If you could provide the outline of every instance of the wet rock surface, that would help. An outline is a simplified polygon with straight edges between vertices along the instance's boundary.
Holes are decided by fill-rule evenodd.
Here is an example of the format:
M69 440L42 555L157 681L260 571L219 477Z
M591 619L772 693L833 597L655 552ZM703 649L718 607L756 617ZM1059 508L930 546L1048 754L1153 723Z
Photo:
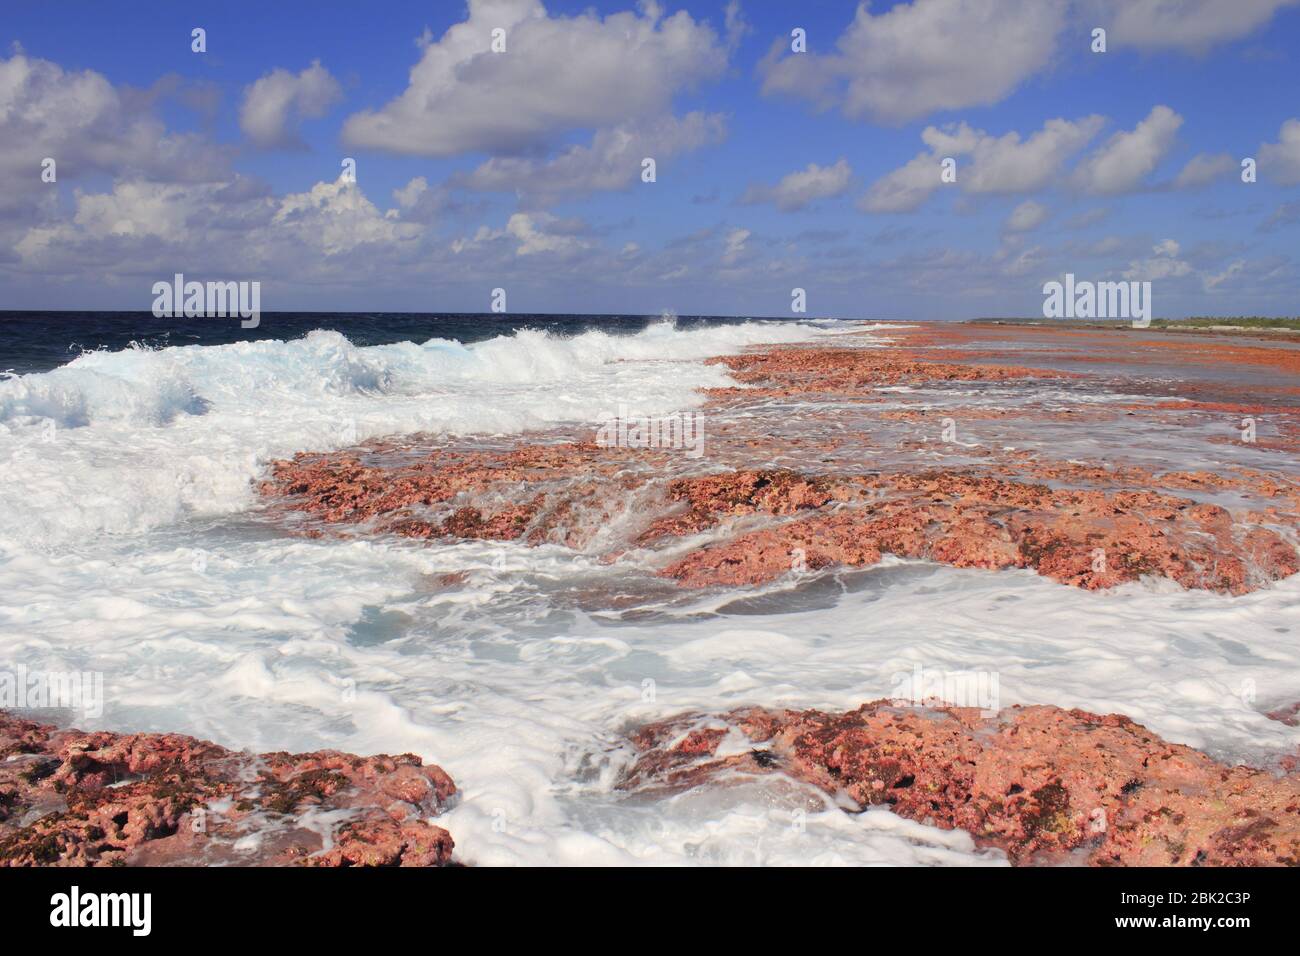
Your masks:
M764 395L788 395L814 393L836 393L855 394L870 388L940 382L997 382L1034 378L1058 379L1072 377L1072 373L1003 365L979 365L922 359L914 353L887 349L835 348L797 348L788 347L717 358L711 361L726 365L736 380L762 390Z
M889 555L993 572L1031 571L1064 585L1095 591L1151 578L1228 595L1244 594L1300 572L1300 389L1286 381L1300 353L1214 342L1174 342L1154 335L935 326L890 332L895 344L789 346L718 358L738 385L706 392L704 456L695 458L670 448L604 447L591 440L596 428L562 428L483 451L421 437L277 463L263 489L266 518L298 534L387 534L446 542L487 539L573 548L611 564L625 563L664 589L738 588L842 568L869 568ZM1167 742L1128 718L1045 706L1015 707L991 716L937 702L925 708L878 701L848 713L746 709L724 714L690 714L644 727L631 737L636 756L619 786L649 796L778 772L815 787L854 810L883 805L914 821L970 832L979 846L1001 849L1016 864L1166 865L1294 865L1300 862L1300 789L1293 754L1277 756L1278 771L1226 765L1188 747ZM1000 336L1036 337L1028 351L998 348ZM1291 727L1296 707L1286 705L1267 715ZM1034 368L1007 364L1007 355L1031 353ZM629 586L616 609L637 608L636 588Z
M789 573L874 565L885 555L928 560L965 568L1026 569L1071 586L1097 590L1149 576L1167 578L1183 586L1239 595L1300 571L1300 485L1286 475L1247 468L1200 471L1162 470L1139 465L1054 459L1016 448L961 450L961 463L935 464L936 451L924 443L902 448L900 469L872 470L870 459L844 462L820 449L725 427L714 440L718 451L700 464L662 450L607 448L583 440L524 445L499 452L467 453L439 449L392 459L373 449L369 465L353 454L307 455L276 463L262 490L275 514L304 516L309 523L292 526L306 534L391 534L420 539L476 539L563 544L613 561L634 550L661 575L689 588L762 585ZM720 464L792 460L819 468L749 467L708 471Z
M619 504L607 490L632 488L637 483L618 474L625 463L637 457L623 449L602 447L592 442L571 442L530 445L494 452L442 451L389 456L382 444L366 450L372 465L353 454L300 454L289 460L275 462L260 491L284 513L296 513L308 520L296 529L313 536L343 528L358 534L392 534L419 539L438 538L520 540L533 545L551 541L580 547L588 537L570 520L579 508L591 512L586 527L595 528L614 517L609 509Z
M688 714L642 727L630 737L637 755L618 786L640 792L720 785L755 775L781 773L821 789L852 812L883 805L902 816L945 829L966 829L980 846L1001 849L1014 864L1078 863L1099 866L1263 866L1300 864L1300 775L1224 765L1191 748L1169 743L1128 718L1046 706L1011 707L989 717L974 708L912 706L881 699L846 713L751 708L720 715ZM729 747L730 755L720 756L720 744L732 734L740 734L751 748Z
M362 757L338 752L245 754L179 734L120 734L58 729L0 712L0 866L232 865L257 866L431 866L451 863L453 842L446 830L426 822L455 796L456 788L448 774L410 754Z
M792 572L873 565L886 554L983 569L1028 569L1067 585L1096 590L1150 576L1167 578L1185 587L1241 594L1300 571L1300 484L1281 458L1276 471L1257 467L1258 456L1289 452L1300 429L1300 410L1288 402L1224 401L1241 387L1191 377L1179 387L1198 398L1097 401L1116 388L1133 391L1151 387L1138 377L1098 388L1088 373L1067 369L1081 354L1120 363L1133 347L1184 362L1193 377L1212 353L1269 375L1295 358L1267 348L1117 337L1106 333L1054 331L1036 353L1058 368L1028 368L990 361L1000 354L983 343L1003 330L927 327L893 332L902 338L894 347L788 346L717 358L743 386L713 390L704 411L709 431L705 455L698 460L667 449L604 447L578 429L481 452L410 440L399 452L381 444L333 454L303 454L274 464L262 488L270 515L306 535L383 533L421 539L559 543L613 562L630 553L659 575L689 588L761 585ZM1128 455L1133 436L1156 427L1178 453L1223 456L1216 448L1236 444L1252 461L1184 471L1135 461L1052 456L1062 439L1088 434L1095 445ZM1241 423L1249 423L1248 440L1237 441Z
M821 506L834 500L836 507L826 510L809 497L785 507L785 513L814 509L823 513L793 520L704 547L665 568L663 573L689 586L758 584L791 571L792 563L811 570L836 565L862 566L876 563L884 553L933 560L959 567L1028 568L1062 583L1090 589L1103 588L1149 575L1169 578L1186 587L1241 593L1300 570L1300 556L1279 530L1236 520L1222 507L1152 491L1064 489L997 478L981 472L934 471L880 476L836 482L826 479L804 480L803 486L821 488ZM708 498L692 507L692 528L701 529L726 515L725 507L712 507ZM1279 528L1294 524L1278 515Z

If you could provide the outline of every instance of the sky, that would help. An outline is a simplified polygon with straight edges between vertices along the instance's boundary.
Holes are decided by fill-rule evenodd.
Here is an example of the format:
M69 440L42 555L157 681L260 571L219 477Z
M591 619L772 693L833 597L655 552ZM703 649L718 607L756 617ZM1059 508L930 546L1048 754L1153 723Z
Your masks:
M1300 0L936 0L778 3L767 0L572 3L555 0L328 2L63 2L57 6L8 3L0 20L0 309L150 309L154 282L170 279L260 281L263 311L489 311L497 288L510 312L789 316L800 288L809 316L916 319L1042 314L1043 285L1072 272L1081 281L1151 281L1155 315L1296 315L1300 294Z

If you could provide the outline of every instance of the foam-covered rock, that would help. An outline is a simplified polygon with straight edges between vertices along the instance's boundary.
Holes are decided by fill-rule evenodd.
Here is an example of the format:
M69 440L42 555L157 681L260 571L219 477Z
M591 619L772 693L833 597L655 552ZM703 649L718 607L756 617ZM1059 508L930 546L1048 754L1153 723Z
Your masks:
M1042 706L1008 708L990 717L973 708L908 706L881 699L846 713L749 708L718 716L690 714L644 726L630 737L638 755L619 785L629 791L724 785L734 775L783 773L816 786L858 810L883 804L899 815L943 828L968 830L978 845L1001 849L1016 864L1074 862L1095 865L1300 865L1300 775L1223 764L1190 747L1169 743L1127 717ZM719 743L736 730L754 745L748 752L733 746L719 757Z

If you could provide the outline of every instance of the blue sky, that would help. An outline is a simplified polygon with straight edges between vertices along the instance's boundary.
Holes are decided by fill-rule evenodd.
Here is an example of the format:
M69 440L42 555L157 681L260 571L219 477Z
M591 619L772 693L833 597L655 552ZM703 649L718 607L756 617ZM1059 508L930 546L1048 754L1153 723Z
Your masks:
M1295 314L1300 226L1300 5L1286 0L919 0L894 4L725 2L585 4L524 0L356 5L224 2L220 3L66 3L58 16L30 4L9 8L0 37L0 306L11 308L149 308L151 282L183 270L189 278L261 280L263 309L486 311L492 288L507 289L509 311L790 314L791 289L806 288L809 314L915 319L1037 313L1043 283L1070 271L1082 278L1152 280L1156 314ZM357 183L336 183L343 156L357 160ZM939 159L956 158L957 183L939 184ZM207 30L207 52L191 52L191 28ZM1258 182L1242 183L1239 162L1256 159ZM655 157L657 181L641 182L640 159ZM1091 51L1093 28L1107 29L1107 52ZM496 23L506 31L505 52L488 49ZM790 51L792 29L806 31L807 53ZM41 182L41 161L57 161L57 181Z

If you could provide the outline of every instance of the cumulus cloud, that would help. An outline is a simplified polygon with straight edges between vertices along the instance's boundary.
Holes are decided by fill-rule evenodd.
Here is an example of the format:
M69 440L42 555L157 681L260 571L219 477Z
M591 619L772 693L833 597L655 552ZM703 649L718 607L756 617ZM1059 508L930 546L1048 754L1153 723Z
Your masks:
M397 204L399 216L403 221L430 224L441 214L450 211L457 212L464 211L468 205L457 199L446 183L432 186L424 176L418 176L392 191L393 199Z
M640 180L643 158L650 157L658 163L680 154L722 141L726 134L725 118L720 114L709 114L696 111L682 117L662 116L598 131L589 145L574 145L549 160L520 157L492 157L469 173L453 178L453 185L471 190L514 192L528 206L544 206L597 191L621 190Z
M1200 53L1217 44L1245 37L1269 21L1278 10L1296 4L1298 0L1136 0L1092 0L1089 12L1108 28L1108 44L1117 47L1129 46L1145 49L1170 49Z
M158 183L211 183L230 176L231 149L214 145L199 134L169 132L155 112L160 98L174 95L183 101L193 90L168 77L146 90L118 87L93 70L71 71L49 61L29 56L18 49L8 58L0 57L0 178L8 185L0 193L0 263L21 263L16 244L33 228L54 222L61 216L60 193L65 183L77 184L92 176L116 176ZM55 182L42 181L46 158L54 161Z
M426 178L422 176L411 179L405 186L393 190L394 199L402 209L407 210L415 208L429 191L429 186Z
M1073 121L1049 119L1042 129L1022 141L1018 133L1011 132L995 138L981 133L972 142L968 151L972 158L971 168L964 177L958 177L964 188L973 193L1009 194L1039 190L1056 181L1064 164L1091 141L1104 125L1104 119L1096 114Z
M1227 154L1214 154L1202 153L1193 157L1183 168L1173 182L1173 186L1177 189L1202 187L1233 172L1238 168L1236 159Z
M575 219L562 219L546 212L512 214L503 229L495 230L482 225L471 239L456 239L452 244L452 251L458 255L478 250L494 244L508 246L516 257L543 255L563 257L570 256L591 248L594 243L580 234L587 229L585 222Z
M350 251L361 245L372 243L389 244L416 237L420 231L416 226L399 222L396 217L382 214L354 183L339 179L332 183L319 182L306 192L289 194L279 199L270 227L291 230L299 239L304 239L328 256Z
M873 16L866 3L860 4L853 22L836 41L834 52L790 53L788 37L777 40L759 66L764 94L786 94L810 100L821 109L837 105L850 118L902 123L934 112L998 102L1051 62L1059 35L1066 23L1065 0L1001 0L997 4L973 0L912 0Z
M95 173L141 177L160 182L205 182L227 176L230 152L213 146L197 135L169 133L154 113L154 96L145 92L114 87L104 76L92 70L66 71L55 63L18 52L7 59L0 58L0 143L0 173L19 180L28 175L34 188L40 183L41 161L48 156L56 161L59 181Z
M940 165L943 158L969 157L958 164L957 185L962 191L978 194L1012 194L1036 191L1060 179L1062 166L1089 143L1105 123L1103 117L1093 115L1076 120L1052 119L1025 140L1015 131L996 137L963 123L924 129L920 138L930 148L873 184L858 204L866 212L906 212L920 207L941 184Z
M516 153L547 144L557 136L575 129L602 128L668 113L675 95L721 73L727 62L726 43L707 22L698 22L683 10L665 18L657 2L644 2L640 13L624 12L603 17L588 12L572 17L549 15L540 0L470 0L468 18L424 46L420 60L411 70L407 90L380 109L350 115L343 127L343 140L352 145L425 156L448 156L471 152ZM491 50L492 29L505 29L506 53ZM733 29L740 29L739 18L728 18Z
M1120 131L1078 164L1071 175L1064 170L1068 163L1090 143L1105 125L1105 118L1096 114L1075 120L1053 119L1025 139L1015 130L996 137L963 123L926 127L920 135L928 149L874 183L858 204L866 212L903 212L917 209L943 184L940 175L942 159L958 158L956 187L966 194L1014 195L1034 192L1068 180L1088 193L1111 194L1136 190L1171 148L1183 118L1165 106L1157 106L1131 131ZM1235 168L1235 160L1225 155L1200 154L1187 163L1173 184L1180 189L1201 185Z
M1153 247L1151 256L1145 259L1131 261L1128 267L1122 274L1126 280L1159 280L1186 276L1191 274L1193 270L1190 264L1179 257L1181 249L1179 243L1172 239L1165 239Z
M748 188L741 201L746 204L773 203L780 211L796 211L819 199L832 198L842 194L849 188L852 178L852 171L846 159L841 158L833 165L821 166L811 162L805 169L790 173L780 179L774 186L754 185Z
M342 255L369 247L390 258L422 235L423 228L379 211L352 182L317 183L309 190L276 198L252 181L239 178L221 184L177 184L119 179L107 193L77 192L75 213L70 220L33 227L15 246L22 267L32 272L83 274L104 266L116 274L163 272L181 263L190 271L205 269L256 275L275 267L299 276L329 269L330 260L340 256L343 269L356 264Z
M1139 187L1172 147L1184 119L1167 106L1157 105L1133 130L1118 132L1094 152L1083 159L1075 170L1074 181L1079 188L1090 194L1108 195L1133 191Z
M316 60L311 65L297 74L278 68L263 76L246 88L239 116L240 127L251 142L262 147L302 147L297 131L297 120L306 117L321 117L342 95L341 88L331 74Z
M517 255L524 256L545 253L568 254L589 248L593 242L574 234L586 228L579 220L564 220L547 213L515 213L508 219L506 233L518 241Z
M920 207L941 184L939 158L929 151L919 154L902 167L891 172L874 183L855 205L862 211L872 213L895 213L912 211Z
M1034 200L1026 200L1015 207L1005 223L1006 230L1013 233L1026 232L1036 228L1048 219L1050 212L1048 207L1041 203Z
M1282 185L1293 185L1300 184L1300 120L1292 118L1285 121L1280 130L1279 142L1261 144L1259 152L1259 165L1260 171Z

